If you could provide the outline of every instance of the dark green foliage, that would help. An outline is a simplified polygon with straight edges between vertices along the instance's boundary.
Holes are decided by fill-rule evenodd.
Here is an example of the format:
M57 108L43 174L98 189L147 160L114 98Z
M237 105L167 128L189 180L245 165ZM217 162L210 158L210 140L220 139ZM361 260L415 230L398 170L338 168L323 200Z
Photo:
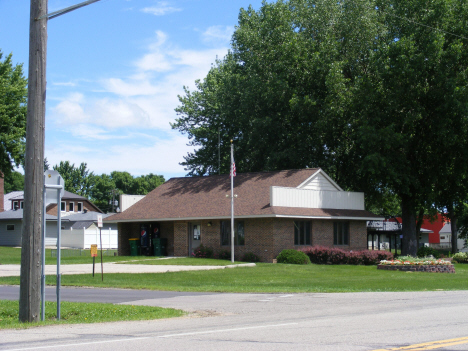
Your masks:
M231 251L229 250L221 250L217 252L216 257L217 258L223 260L230 260L231 258Z
M439 258L440 256L440 252L435 249L431 247L427 247L423 246L425 247L420 247L417 252L417 256L421 258L430 256L431 255L435 258Z
M261 260L259 256L251 252L246 252L248 253L245 253L242 259L243 262L250 262L254 263L261 262Z
M12 60L12 54L8 55L2 60L3 54L0 50L0 169L5 175L12 171L14 166L18 167L24 159L26 128L27 100L27 80L23 75L23 69L22 64L13 65Z
M281 251L281 252L277 257L277 262L279 263L296 264L309 264L310 260L308 256L303 252L292 249L288 249Z
M12 172L8 172L5 174L4 181L4 193L6 194L13 191L23 191L24 189L24 175L18 172L14 171Z
M193 257L198 258L213 258L214 256L213 257L214 252L212 248L204 246L203 244L200 244L200 246L194 250L193 254Z

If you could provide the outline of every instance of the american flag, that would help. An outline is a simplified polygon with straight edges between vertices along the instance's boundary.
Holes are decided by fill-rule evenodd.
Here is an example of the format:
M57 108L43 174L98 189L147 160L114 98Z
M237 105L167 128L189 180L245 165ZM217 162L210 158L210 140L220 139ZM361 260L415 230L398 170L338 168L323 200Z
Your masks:
M231 177L237 176L236 175L236 169L235 162L232 163L231 173Z

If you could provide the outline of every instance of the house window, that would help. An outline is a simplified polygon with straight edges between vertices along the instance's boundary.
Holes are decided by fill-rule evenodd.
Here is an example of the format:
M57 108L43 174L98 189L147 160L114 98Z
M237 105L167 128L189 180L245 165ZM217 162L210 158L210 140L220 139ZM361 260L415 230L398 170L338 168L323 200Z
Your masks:
M311 245L311 222L309 221L294 221L294 244L297 245Z
M7 224L6 226L6 230L9 231L14 231L15 229L15 225L13 224Z
M78 202L77 205L77 212L82 212L83 210L83 204L82 202Z
M66 210L66 202L61 202L61 212L65 212Z
M231 221L221 221L221 226L220 230L221 238L221 246L227 246L231 245ZM235 231L234 240L234 244L238 246L243 246L245 243L244 221L235 221L234 225Z
M20 201L20 209L23 209L24 207L24 202L22 201Z
M349 222L334 222L334 245L349 245Z
M74 212L74 202L70 202L69 205L69 212Z
M440 238L441 240L445 240L445 236L441 236Z

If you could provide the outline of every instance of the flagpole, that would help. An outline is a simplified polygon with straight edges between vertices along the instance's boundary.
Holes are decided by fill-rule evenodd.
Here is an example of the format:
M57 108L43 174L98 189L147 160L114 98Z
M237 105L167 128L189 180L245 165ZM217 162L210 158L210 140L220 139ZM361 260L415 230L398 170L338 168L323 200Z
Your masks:
M231 170L230 174L231 180L231 262L234 263L234 159L233 144L233 140L231 140Z

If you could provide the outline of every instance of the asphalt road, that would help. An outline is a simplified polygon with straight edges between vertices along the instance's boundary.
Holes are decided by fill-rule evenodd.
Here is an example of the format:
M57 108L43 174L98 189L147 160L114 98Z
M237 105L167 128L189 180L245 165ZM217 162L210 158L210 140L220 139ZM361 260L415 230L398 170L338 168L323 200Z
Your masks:
M122 290L118 289L73 289L63 288L61 300L83 301L88 298L100 301L104 298L110 302L180 308L192 312L188 317L164 320L39 327L25 330L0 330L0 350L139 350L289 350L294 349L317 350L385 350L405 347L405 350L468 350L468 294L464 291L452 291L393 293L279 294L250 294L182 293ZM0 287L0 296L18 296L13 287ZM435 341L443 341L438 344L427 344ZM54 298L53 291L48 298ZM416 344L420 346L408 347Z

